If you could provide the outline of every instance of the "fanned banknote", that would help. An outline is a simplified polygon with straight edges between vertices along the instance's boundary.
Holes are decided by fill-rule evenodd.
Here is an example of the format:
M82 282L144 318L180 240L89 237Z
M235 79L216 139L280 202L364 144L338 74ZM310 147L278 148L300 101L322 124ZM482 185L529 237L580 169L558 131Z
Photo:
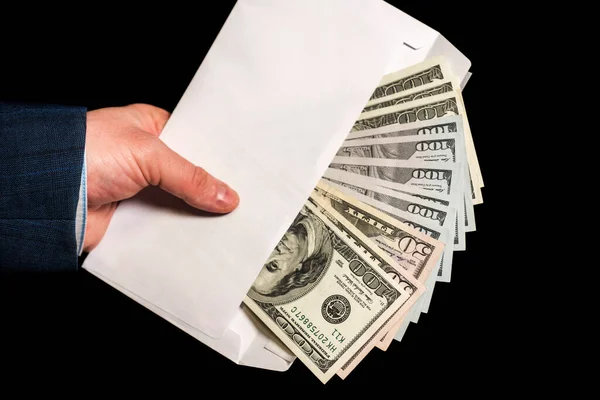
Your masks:
M420 189L412 186L397 184L394 189L385 188L385 183L377 179L329 168L322 177L332 186L347 194L352 194L360 200L386 213L394 216L401 221L416 228L421 232L434 237L446 243L444 253L439 263L436 267L437 273L433 281L427 284L427 291L419 300L420 312L427 314L431 300L436 279L441 282L449 282L451 276L453 256L453 246L445 238L446 233L457 232L453 229L437 231L424 221L409 217L396 207L395 199L401 193L424 201L435 206L445 206L449 213L449 219L457 211L449 206L449 196L442 194ZM413 322L417 322L420 313L415 313L413 317Z
M400 138L410 136L428 136L432 138L439 136L454 133L464 141L464 136L463 125L461 116L448 116L437 119L405 124L393 124L378 128L364 130L351 132L341 147L352 146L355 141L362 140L392 138ZM469 170L465 175L465 182L472 182L469 186L471 193L471 204L482 204L482 199L481 188L477 185L473 185ZM467 232L476 231L474 214L471 206L467 211L469 222L465 228ZM466 154L466 149L462 147L463 154ZM462 159L467 159L466 155ZM467 207L468 203L464 205Z
M374 201L371 206L368 201L366 202L360 201L355 192L345 190L348 189L356 190L357 189L334 180L326 179L329 190L325 197L331 197L333 208L342 207L351 203L360 210L353 209L361 218L365 218L369 221L373 221L375 216L402 226L395 232L416 232L415 235L420 234L424 241L442 243L441 241L433 239L433 235L429 235L419 230L420 225L414 229L412 224L421 222L424 223L423 219L416 217L411 220L403 219L411 213L415 214L415 206L423 209L433 210L433 207L440 208L445 208L439 204L431 203L427 204L423 208L423 199L412 197L415 201L410 204L405 204L406 197L400 199L390 196L387 200L404 202L405 208L395 208L399 213L395 215L383 209L377 208L378 202ZM435 257L435 264L428 263L426 267L412 261L411 262L416 268L414 276L421 281L428 279L427 290L424 295L419 298L418 302L411 310L409 314L412 321L417 322L426 298L432 293L440 267L442 257ZM404 267L403 260L407 256L402 256L399 251L399 245L386 242L382 236L376 236L376 243L386 251L396 261ZM368 228L363 221L359 221L356 217L350 214L339 212L356 225L356 226L368 229L368 232L363 231L368 237L373 238L373 234L377 233L378 229ZM447 213L449 220L455 214L455 210L451 209L447 209L433 212ZM422 268L426 268L426 277L421 276ZM361 196L369 196L370 193L359 192ZM385 202L380 202L379 205L386 204L390 204ZM394 191L394 196L401 195ZM440 224L442 230L447 229ZM433 273L428 272L433 267ZM449 266L446 273L450 273ZM366 209L371 215L367 215ZM440 279L446 278L444 277L440 275ZM410 270L413 267L406 267ZM449 251L451 255L451 245ZM362 200L367 198L361 197ZM431 261L428 257L427 261ZM433 279L429 279L430 275Z
M446 133L433 136L415 136L352 140L344 143L337 152L337 156L376 158L383 158L407 161L442 162L458 163L462 164L463 178L462 176L464 200L462 205L465 209L465 218L459 223L459 232L464 240L464 232L475 231L475 221L473 203L474 196L473 187L470 183L469 173L467 164L463 137L456 133Z
M349 174L338 177L333 177L327 173L322 177L330 183L348 188L359 194L389 205L408 214L428 220L434 225L445 228L454 233L454 245L459 245L460 241L459 234L456 224L456 209L451 207L422 198L406 192L395 191L386 187L377 185L377 183L383 183L374 178L372 182L365 181L362 176L354 174ZM464 241L464 230L463 235L462 241Z
M424 290L424 286L396 263L334 209L315 200L316 194L312 194L268 259L245 297L244 302L272 332L324 383L334 375L366 344L377 334L394 315L406 313Z
M476 183L475 186L483 187L483 180L474 145L463 102L461 90L445 57L441 56L436 56L415 65L387 75L382 78L366 106L366 108L372 106L379 98L388 97L388 99L380 101L393 100L393 96L397 95L409 90L419 88L431 87L431 85L440 84L444 81L453 81L452 85L455 93L459 100L461 109L459 114L464 118L465 123L467 151L469 158L469 167ZM482 199L477 199L476 205L480 203ZM424 118L418 118L420 121Z
M366 204L351 196L347 195L322 181L317 186L316 191L335 209L362 232L381 249L390 255L394 261L410 273L427 287L427 292L432 289L426 283L432 284L431 276L438 264L444 246L442 242L438 241L411 228L402 222L379 210ZM339 375L345 378L352 370L373 347L381 342L387 336L394 337L395 331L382 331L378 337L356 354L348 365L343 367ZM414 314L420 314L419 307L416 303L408 313L399 319L409 318ZM393 327L397 325L397 321L392 320L389 324ZM423 296L416 301L420 302Z
M432 137L414 136L390 138L368 139L355 140L346 142L338 149L336 156L378 158L389 158L407 161L409 160L418 161L447 161L456 162L461 155L461 148L464 144L462 138L455 133L446 133Z
M359 139L373 139L393 137L415 136L424 135L434 135L448 133L457 133L464 136L463 118L458 115L449 115L437 119L420 121L403 124L392 124L377 128L352 131L347 135L346 142Z
M452 239L454 231L454 225L441 226L437 223L417 214L402 210L394 206L395 202L396 191L380 186L374 186L361 182L361 178L368 178L363 176L352 174L356 176L356 180L348 179L340 175L343 171L329 169L322 177L333 187L345 194L353 197L364 203L369 205L389 215L422 233L444 243L445 246L438 274L438 281L445 282L449 282L451 274L454 244ZM448 208L449 217L447 221L452 222L454 219L455 209ZM380 197L377 192L386 193L388 194Z
M423 62L392 73L384 76L378 84L370 99L372 100L402 92L454 77L448 63L443 56L437 56L428 59Z
M355 131L379 128L394 124L403 124L439 118L449 115L459 115L459 100L454 92L450 92L424 98L414 101L384 108L368 111L360 114L351 131Z
M440 241L424 234L393 217L359 200L336 189L328 182L321 180L315 188L316 193L328 201L328 204L392 258L392 260L409 272L419 281L424 282L429 275L440 258L445 245Z
M412 185L423 189L448 194L451 200L450 206L457 209L459 222L465 221L466 215L462 182L462 165L439 162L414 162L391 159L374 158L342 157L337 156L333 159L329 167L379 179L386 182L386 187L393 188L398 184ZM466 243L460 241L460 235L459 240L455 245L455 250L466 250Z
M444 93L451 92L457 89L458 85L453 79L446 79L434 82L408 90L399 92L388 96L382 97L369 101L363 110L363 112L371 111L377 109L388 107L433 96Z
M461 115L463 119L464 132L466 148L467 160L469 164L470 176L473 182L473 186L483 187L482 181L471 135L469 126L465 116L466 112L462 102L462 98L458 92L450 92L430 97L426 97L419 100L379 109L372 110L361 114L351 130L356 131L373 129L395 124L404 124L419 121L430 120L443 117L449 115ZM479 204L482 199L475 199L475 204Z

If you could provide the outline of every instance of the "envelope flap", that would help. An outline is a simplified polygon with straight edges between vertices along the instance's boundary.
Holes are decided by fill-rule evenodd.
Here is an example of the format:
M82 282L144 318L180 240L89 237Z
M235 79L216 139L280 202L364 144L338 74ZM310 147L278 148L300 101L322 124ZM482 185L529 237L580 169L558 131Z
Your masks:
M287 0L242 0L237 3L167 124L161 137L175 151L235 188L240 195L241 204L233 213L218 217L199 214L172 200L159 200L161 195L152 190L120 204L101 244L87 257L84 268L97 272L132 292L139 298L211 337L220 337L234 316L244 296L275 246L320 178L389 64L390 50L397 37L386 37L384 28L372 22L377 18L370 6L379 2L360 0Z
M432 57L442 55L447 59L450 64L453 73L458 77L458 81L461 82L465 79L471 66L470 60L465 56L443 36L439 35L436 39L431 49L429 49L427 57Z
M386 2L377 3L380 21L385 21L384 25L386 25L390 35L395 35L403 39L402 43L415 50L432 47L431 46L439 35L437 31L426 25L413 17L398 9Z
M231 329L237 333L241 338L240 357L239 364L249 366L272 370L281 371L287 370L297 357L288 349L281 342L244 304L232 322Z
M389 29L387 35L396 37L395 46L391 52L395 55L387 69L386 73L390 73L401 69L408 65L419 63L429 57L441 55L445 56L458 78L459 82L463 81L471 64L467 58L436 30L400 10L385 2L381 2L373 6L379 14L378 20Z
M97 272L90 272L95 276L114 288L136 301L141 305L163 318L178 328L192 336L215 351L236 363L240 363L243 355L241 350L243 339L240 333L232 329L226 329L221 338L215 339L209 337L168 313L165 312L151 303L145 301L126 288L122 287L103 276Z

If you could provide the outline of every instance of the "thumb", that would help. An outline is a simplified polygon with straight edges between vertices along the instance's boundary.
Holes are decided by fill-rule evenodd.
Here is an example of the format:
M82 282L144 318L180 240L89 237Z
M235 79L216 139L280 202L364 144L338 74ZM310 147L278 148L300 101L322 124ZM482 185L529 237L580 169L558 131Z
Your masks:
M217 213L227 213L232 211L239 205L239 195L226 184L215 178L202 168L194 165L171 149L163 141L157 140L159 148L155 160L158 160L158 185L164 190L180 198L193 207L205 211Z

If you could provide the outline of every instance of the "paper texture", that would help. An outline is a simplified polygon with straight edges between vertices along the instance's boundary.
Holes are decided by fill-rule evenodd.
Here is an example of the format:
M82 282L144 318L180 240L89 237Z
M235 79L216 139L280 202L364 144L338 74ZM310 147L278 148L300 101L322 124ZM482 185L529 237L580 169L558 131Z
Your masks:
M221 338L215 339L208 336L190 326L184 322L161 310L152 304L145 301L129 291L125 288L121 287L95 272L96 276L123 293L193 337L234 362L238 364L243 365L278 371L283 371L288 369L296 358L250 311L245 308L238 308L228 327Z

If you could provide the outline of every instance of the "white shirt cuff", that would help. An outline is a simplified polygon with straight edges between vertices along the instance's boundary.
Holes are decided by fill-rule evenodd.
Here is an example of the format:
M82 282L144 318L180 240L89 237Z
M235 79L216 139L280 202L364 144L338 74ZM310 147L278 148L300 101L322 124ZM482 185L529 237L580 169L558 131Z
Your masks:
M84 157L78 201L76 215L75 226L75 230L77 245L77 255L80 256L83 252L83 245L85 236L87 217L87 182L86 159L85 150L84 152Z

